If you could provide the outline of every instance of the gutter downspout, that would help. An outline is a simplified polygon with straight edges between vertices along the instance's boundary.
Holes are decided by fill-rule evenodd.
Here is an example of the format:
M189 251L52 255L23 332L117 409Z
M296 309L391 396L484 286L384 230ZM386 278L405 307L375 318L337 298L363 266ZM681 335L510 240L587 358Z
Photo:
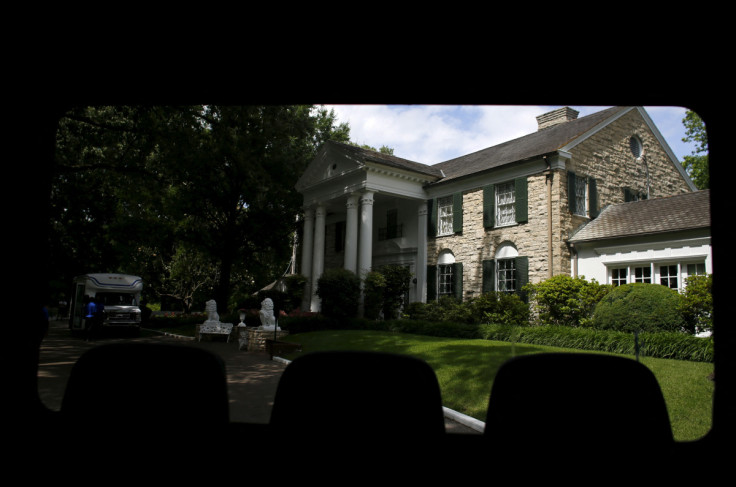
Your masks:
M542 156L547 165L547 168L545 172L547 191L547 216L548 238L548 278L553 277L553 250L552 239L553 235L552 228L552 187L553 175L551 169L551 164L547 158L547 156Z

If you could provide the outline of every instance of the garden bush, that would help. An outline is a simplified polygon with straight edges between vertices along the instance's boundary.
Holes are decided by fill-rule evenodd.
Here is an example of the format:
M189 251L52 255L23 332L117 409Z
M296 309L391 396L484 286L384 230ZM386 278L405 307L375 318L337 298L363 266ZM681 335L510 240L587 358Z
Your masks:
M328 317L337 318L351 318L357 315L361 289L360 283L360 279L354 272L340 268L332 268L324 271L322 275L318 280L318 284L316 292L321 299L321 313Z
M592 323L595 328L605 330L623 331L632 333L636 331L651 332L669 331L674 332L681 331L685 326L685 321L680 310L680 296L677 291L659 284L634 283L617 286L596 305L593 317Z
M510 293L489 292L471 300L468 304L470 308L474 323L494 323L518 326L524 326L529 324L529 318L530 314L528 304L524 302L518 294Z
M698 333L706 331L712 331L713 321L712 278L711 274L701 275L690 276L685 280L686 286L681 296L680 303L680 310L682 313L686 328L689 333Z
M530 300L538 314L538 320L544 324L571 326L590 326L593 313L597 304L611 289L610 285L599 284L596 280L587 281L584 276L572 277L568 275L558 275L536 284L528 284L523 288L527 291Z
M378 319L380 315L383 305L383 297L387 285L385 276L381 272L372 271L367 274L364 280L364 317L370 319Z

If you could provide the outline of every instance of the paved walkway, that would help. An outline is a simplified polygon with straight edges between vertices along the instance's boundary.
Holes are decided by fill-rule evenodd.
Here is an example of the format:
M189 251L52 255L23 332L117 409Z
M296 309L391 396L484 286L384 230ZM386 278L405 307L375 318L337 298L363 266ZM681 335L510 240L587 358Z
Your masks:
M225 362L227 377L231 421L247 423L268 423L275 393L282 372L286 366L286 362L271 360L267 352L248 352L239 350L237 342L226 343L221 341L199 342L195 340L164 335L156 335L152 337L104 337L92 342L87 342L82 338L74 337L70 334L66 321L51 321L49 333L42 343L39 362L38 379L39 396L45 405L52 410L59 410L65 387L72 367L81 354L99 344L121 341L156 342L169 342L201 347L219 355ZM448 433L459 433L480 434L472 419L465 418L450 410L446 410L446 429ZM462 423L470 419L471 426Z

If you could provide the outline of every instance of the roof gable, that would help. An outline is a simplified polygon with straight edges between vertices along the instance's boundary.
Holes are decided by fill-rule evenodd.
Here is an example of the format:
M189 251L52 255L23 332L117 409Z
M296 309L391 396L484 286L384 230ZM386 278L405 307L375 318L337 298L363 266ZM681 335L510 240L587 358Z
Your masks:
M440 181L443 182L499 167L513 162L526 160L554 152L568 146L577 139L606 124L611 120L633 108L631 107L612 107L581 118L547 128L476 152L437 164L433 166L444 173L446 177Z
M433 181L441 177L441 172L435 167L347 144L331 141L327 141L318 152L317 156L309 165L296 184L296 189L300 191L325 181L376 165L383 166L394 170L413 174L417 177L428 181Z

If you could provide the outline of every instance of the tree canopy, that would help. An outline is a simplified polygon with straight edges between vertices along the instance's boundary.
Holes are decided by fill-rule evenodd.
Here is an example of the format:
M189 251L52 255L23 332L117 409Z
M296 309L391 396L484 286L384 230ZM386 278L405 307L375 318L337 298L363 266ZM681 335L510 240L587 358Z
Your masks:
M685 156L682 164L695 185L699 189L706 189L710 186L708 166L708 138L706 128L703 121L697 113L688 110L683 121L686 131L686 135L682 140L685 142L694 142L696 145L691 155Z
M336 123L334 112L310 105L228 106L199 106L142 106L81 107L68 112L59 123L51 201L51 224L52 274L59 277L58 287L63 290L73 275L89 272L123 272L141 275L154 291L191 303L196 290L209 292L223 310L229 307L233 287L242 293L251 293L282 274L291 258L291 243L302 201L293 185L326 139L349 142L349 125ZM182 275L183 264L192 269L188 290L181 289Z

